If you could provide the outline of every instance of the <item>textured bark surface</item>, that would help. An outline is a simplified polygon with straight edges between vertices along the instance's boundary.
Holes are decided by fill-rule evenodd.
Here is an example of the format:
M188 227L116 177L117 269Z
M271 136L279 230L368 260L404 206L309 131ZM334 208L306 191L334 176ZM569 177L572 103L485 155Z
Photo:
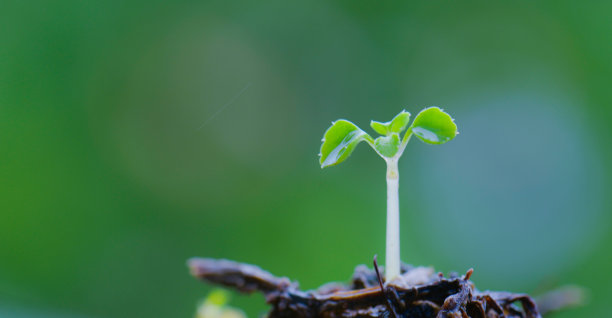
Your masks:
M213 283L233 288L246 293L258 291L263 293L271 307L268 317L272 318L289 317L368 317L443 318L447 317L470 318L540 318L535 302L528 295L503 292L479 292L470 280L471 270L462 276L451 274L448 278L436 273L431 268L403 265L401 277L385 284L377 270L370 270L364 264L357 267L350 284L346 285L334 283L324 285L313 291L301 291L296 283L284 277L279 278L253 265L224 260L194 258L188 262L192 275L198 278Z

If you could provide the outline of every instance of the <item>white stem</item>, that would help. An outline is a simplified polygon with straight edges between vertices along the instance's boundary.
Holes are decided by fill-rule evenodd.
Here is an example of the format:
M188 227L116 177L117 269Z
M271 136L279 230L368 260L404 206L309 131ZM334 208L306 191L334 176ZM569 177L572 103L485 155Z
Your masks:
M387 158L387 174L386 178L387 184L387 213L386 246L385 280L388 282L400 275L400 262L399 213L399 196L398 192L399 184L398 158Z

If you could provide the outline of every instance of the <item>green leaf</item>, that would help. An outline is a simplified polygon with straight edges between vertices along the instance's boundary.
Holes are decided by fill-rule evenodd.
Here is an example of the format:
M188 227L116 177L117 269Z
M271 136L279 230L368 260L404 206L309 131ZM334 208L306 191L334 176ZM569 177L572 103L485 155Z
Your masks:
M401 133L406 127L409 122L410 118L410 113L404 110L403 110L397 115L396 115L390 123L390 127L389 128L391 132L397 133Z
M374 142L374 146L379 153L385 157L389 158L394 156L397 152L400 146L400 142L399 135L394 133L389 136L382 136L377 138Z
M378 133L382 135L387 135L389 132L389 122L385 123L380 122L372 120L370 124L371 127Z
M346 120L338 120L325 132L320 153L320 163L322 168L338 164L342 162L348 158L358 143L366 139L372 139L369 135L363 131L354 124Z
M402 110L399 114L394 117L391 121L385 123L371 120L370 126L378 133L385 136L389 136L392 133L401 133L406 127L410 119L410 113L404 110Z
M439 108L434 106L435 107L430 107L423 110L418 114L412 124L411 129L414 134L423 141L430 144L442 144L454 138L457 133L457 127L452 118L446 113Z

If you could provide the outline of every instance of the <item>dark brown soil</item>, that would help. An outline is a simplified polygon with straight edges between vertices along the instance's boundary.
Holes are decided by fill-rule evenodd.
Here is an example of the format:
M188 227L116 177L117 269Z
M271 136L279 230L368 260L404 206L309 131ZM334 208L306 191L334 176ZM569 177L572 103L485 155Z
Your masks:
M298 284L285 277L279 278L253 265L224 260L194 258L188 262L192 275L198 278L213 283L233 288L245 293L262 292L271 306L268 318L293 317L301 318L312 317L368 317L443 318L448 317L467 318L537 318L541 317L533 300L528 295L499 292L479 291L469 279L472 273L472 269L462 276L455 274L444 277L441 273L435 274L431 268L403 265L401 277L385 284L380 275L375 261L374 270L361 265L356 268L351 282L347 285L334 283L324 285L313 291L303 291L299 289Z

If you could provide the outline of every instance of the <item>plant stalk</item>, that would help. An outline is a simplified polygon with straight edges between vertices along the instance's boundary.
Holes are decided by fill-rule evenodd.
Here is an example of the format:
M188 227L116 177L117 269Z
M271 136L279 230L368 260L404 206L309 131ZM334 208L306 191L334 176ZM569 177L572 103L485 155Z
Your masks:
M399 195L398 191L399 187L398 157L386 158L387 166L387 173L386 177L387 185L387 208L386 243L386 254L385 277L386 282L388 282L400 275L400 241L399 230L400 226L399 219Z

